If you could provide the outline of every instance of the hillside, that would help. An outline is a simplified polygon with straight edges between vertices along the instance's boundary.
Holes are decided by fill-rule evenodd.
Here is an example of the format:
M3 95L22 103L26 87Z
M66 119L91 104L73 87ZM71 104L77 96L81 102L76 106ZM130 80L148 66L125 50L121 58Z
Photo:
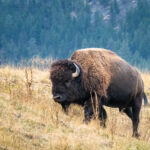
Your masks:
M149 150L150 144L150 106L144 107L143 105L140 116L140 120L139 132L141 136L138 140L131 137L132 133L132 127L131 122L125 114L119 113L118 109L106 108L108 115L107 127L104 129L100 127L98 122L93 120L89 125L83 124L83 110L81 107L74 105L69 109L69 115L65 115L60 106L53 101L51 93L51 84L49 80L49 70L43 70L43 71L36 69L26 69L7 67L1 67L0 70L0 150L29 150L33 149L38 150L128 150ZM145 85L145 90L150 100L150 74L147 72L143 72L142 75Z
M12 63L16 65L23 59L27 60L38 55L43 58L47 57L60 58L68 58L73 52L76 49L91 47L96 47L109 49L114 51L132 64L140 68L146 68L150 69L149 62L150 64L150 43L149 45L150 37L150 0L69 0L71 1L63 0L23 0L0 0L0 64L5 64Z

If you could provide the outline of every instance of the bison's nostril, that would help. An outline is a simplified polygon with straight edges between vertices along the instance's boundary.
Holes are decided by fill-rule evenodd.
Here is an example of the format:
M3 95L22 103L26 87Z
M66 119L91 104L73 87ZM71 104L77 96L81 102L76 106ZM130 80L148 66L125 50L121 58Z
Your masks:
M60 100L61 98L61 96L59 95L55 96L54 95L54 100Z

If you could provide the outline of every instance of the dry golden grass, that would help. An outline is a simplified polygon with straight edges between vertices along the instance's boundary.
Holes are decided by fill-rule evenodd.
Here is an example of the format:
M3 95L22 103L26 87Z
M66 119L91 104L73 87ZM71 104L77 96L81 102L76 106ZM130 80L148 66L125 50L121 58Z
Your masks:
M83 108L75 105L70 107L68 115L64 114L60 106L52 101L51 88L51 84L49 80L49 71L45 70L41 71L36 69L29 70L12 68L8 67L0 68L0 150L69 150L150 150L150 106L144 107L143 105L140 116L140 120L139 132L141 136L138 140L132 137L132 124L130 119L124 114L119 113L118 109L114 109L106 107L108 115L107 126L105 129L99 126L98 122L93 120L87 125L83 124ZM145 91L150 99L150 73L142 73L142 76L145 83Z

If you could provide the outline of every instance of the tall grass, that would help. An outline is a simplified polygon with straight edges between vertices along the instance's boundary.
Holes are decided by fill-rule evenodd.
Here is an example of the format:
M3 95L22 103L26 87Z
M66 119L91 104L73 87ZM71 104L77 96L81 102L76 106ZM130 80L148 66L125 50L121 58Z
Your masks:
M87 125L83 123L83 108L79 106L75 105L71 105L68 115L65 114L59 104L55 103L52 98L51 89L51 83L49 79L49 67L42 68L42 70L37 69L38 67L27 68L21 67L17 68L6 66L8 67L1 67L0 70L0 149L21 150L112 150L110 149L117 150L150 150L150 106L144 107L143 105L140 115L140 122L139 131L140 135L141 135L139 139L132 138L132 123L130 119L124 114L119 113L118 109L116 109L105 107L108 115L108 119L106 123L106 128L100 127L97 119L92 121ZM147 71L147 73L141 73L145 84L145 91L150 99L150 75ZM98 109L96 106L95 115L99 114L97 113Z

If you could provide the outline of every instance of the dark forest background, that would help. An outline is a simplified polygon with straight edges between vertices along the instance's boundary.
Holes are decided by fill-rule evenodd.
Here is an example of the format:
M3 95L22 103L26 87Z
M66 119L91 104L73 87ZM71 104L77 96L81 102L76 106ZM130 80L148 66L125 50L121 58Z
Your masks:
M130 5L131 1L127 0L122 0L122 4L119 0L54 0L0 0L0 63L13 63L15 64L19 62L23 59L29 59L37 55L41 56L43 58L47 57L60 58L58 59L69 57L73 52L76 49L91 47L99 47L112 50L132 64L142 68L150 68L150 4L148 0L136 0L136 7L127 10L124 16L117 17L121 14L123 7L127 7L127 3ZM103 16L102 12L97 10L96 4L100 4L103 9L107 8L108 16ZM108 17L107 21L103 18Z

